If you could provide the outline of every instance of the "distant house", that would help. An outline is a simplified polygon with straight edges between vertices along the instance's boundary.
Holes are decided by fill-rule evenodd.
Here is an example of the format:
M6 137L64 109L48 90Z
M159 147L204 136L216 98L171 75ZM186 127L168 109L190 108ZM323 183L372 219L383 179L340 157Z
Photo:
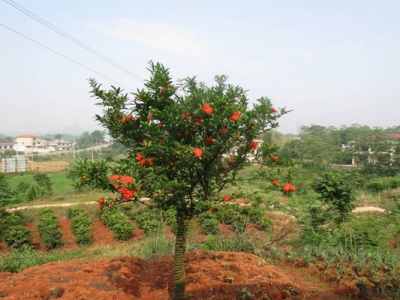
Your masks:
M57 140L53 141L48 141L47 144L48 147L52 147L57 151L69 151L73 150L73 146L71 141Z
M4 153L7 150L13 150L13 148L14 142L10 142L6 140L2 139L0 139L0 153Z
M352 164L358 164L363 162L374 163L378 163L388 159L392 162L394 154L400 154L396 152L399 150L396 147L396 141L399 140L400 142L400 133L395 134L387 134L387 144L384 149L374 150L372 145L376 137L369 137L369 140L371 140L370 144L366 143L366 144L357 148L353 153L352 160ZM353 147L351 144L346 147Z
M21 151L21 149L25 149L24 153L42 152L46 152L47 141L43 140L40 140L40 137L36 135L32 134L23 134L18 136L17 137L15 141L14 148L15 149L19 149L16 151Z

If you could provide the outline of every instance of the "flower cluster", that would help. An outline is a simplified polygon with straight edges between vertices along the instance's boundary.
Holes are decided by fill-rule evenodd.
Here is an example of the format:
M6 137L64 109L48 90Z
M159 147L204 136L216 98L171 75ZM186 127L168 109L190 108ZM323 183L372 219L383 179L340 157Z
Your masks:
M295 192L295 188L292 184L288 183L285 183L283 186L283 191L287 193L293 193Z
M204 104L202 108L202 111L207 114L209 115L213 112L213 108L208 104Z
M240 112L237 110L230 116L230 118L231 120L236 122L241 116Z
M114 187L122 196L125 200L129 201L140 193L140 190L139 190L135 188L136 184L133 180L132 176L121 176L116 174L111 176L110 177L110 181L115 183Z

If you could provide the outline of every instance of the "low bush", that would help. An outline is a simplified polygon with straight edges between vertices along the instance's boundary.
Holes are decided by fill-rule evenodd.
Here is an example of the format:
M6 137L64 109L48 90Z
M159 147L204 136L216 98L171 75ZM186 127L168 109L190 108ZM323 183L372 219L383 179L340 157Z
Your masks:
M214 214L210 212L206 212L198 216L198 218L199 224L202 230L202 233L209 235L210 234L217 234L219 231L219 226L218 226L220 222L217 217L216 214Z
M76 209L72 211L70 211L70 215L73 215L71 222L71 229L74 233L76 238L76 242L80 245L88 245L92 243L93 241L93 230L91 226L92 224L90 217L87 213L80 209Z
M78 207L74 206L70 206L67 210L66 213L66 217L70 219L71 219L76 216L84 212L84 210Z
M44 246L46 250L50 250L54 249L59 248L63 245L62 240L62 233L59 227L58 223L58 219L56 215L54 210L46 208L40 210L38 214L38 223L37 228L41 242Z
M15 225L8 228L4 236L4 241L8 247L10 247L14 249L18 249L22 248L26 246L32 246L33 241L33 237L31 231L26 228L21 224L22 225Z
M109 209L104 209L101 214L101 218L104 224L108 226L112 229L114 236L115 239L120 240L127 240L131 237L132 233L135 228L134 227L129 221L126 216L125 216L118 211L117 210Z
M132 212L132 211L127 213L128 217L136 221L143 230L146 236L152 235L153 234L159 231L163 228L163 225L160 212L146 208L146 209L136 212Z

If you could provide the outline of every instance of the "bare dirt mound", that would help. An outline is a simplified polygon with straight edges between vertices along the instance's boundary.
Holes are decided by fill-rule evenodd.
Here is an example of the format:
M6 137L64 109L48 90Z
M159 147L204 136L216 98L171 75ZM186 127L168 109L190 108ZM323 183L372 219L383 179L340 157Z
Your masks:
M169 254L147 261L134 257L123 257L115 259L99 259L86 262L75 260L61 262L49 263L39 267L32 267L17 274L7 273L0 273L0 298L7 299L57 299L117 299L121 300L130 299L170 299L173 292L173 255ZM317 280L311 282L306 280L307 275L301 270L283 266L278 268L253 255L245 253L221 252L189 250L186 256L185 263L186 279L187 285L186 290L188 299L316 299L324 300L348 299L347 292L355 292L350 290L346 292L336 286Z

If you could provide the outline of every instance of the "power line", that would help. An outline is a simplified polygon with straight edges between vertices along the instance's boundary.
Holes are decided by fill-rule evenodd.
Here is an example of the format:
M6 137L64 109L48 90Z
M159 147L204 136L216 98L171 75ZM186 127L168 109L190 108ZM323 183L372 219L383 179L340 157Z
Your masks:
M113 61L100 53L71 36L60 29L59 29L43 19L28 10L20 5L11 0L3 0L8 4L12 6L35 20L69 40L82 48L106 62L117 68L130 76L143 83L144 82L140 77L123 67Z
M123 85L116 81L82 64L58 52L38 42L11 28L1 23L0 22L0 26L2 26L11 31L35 43L67 59L68 60L73 62L78 65L107 79L111 81L132 91L134 91L134 90L128 87Z

